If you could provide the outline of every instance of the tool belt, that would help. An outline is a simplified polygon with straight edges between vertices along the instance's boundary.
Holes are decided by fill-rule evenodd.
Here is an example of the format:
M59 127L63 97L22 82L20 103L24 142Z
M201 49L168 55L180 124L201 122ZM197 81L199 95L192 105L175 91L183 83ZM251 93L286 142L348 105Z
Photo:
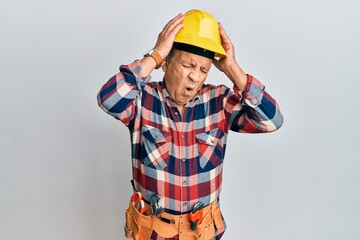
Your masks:
M216 230L221 232L224 228L220 208L216 201L203 208L202 223L197 225L195 230L192 230L189 214L175 215L164 212L163 211L159 217L153 214L150 209L150 205L145 202L145 213L141 215L132 202L130 200L128 209L126 211L126 222L124 228L126 238L132 238L135 240L149 240L153 230L161 236L167 238L171 238L179 234L179 240L209 240L214 239Z

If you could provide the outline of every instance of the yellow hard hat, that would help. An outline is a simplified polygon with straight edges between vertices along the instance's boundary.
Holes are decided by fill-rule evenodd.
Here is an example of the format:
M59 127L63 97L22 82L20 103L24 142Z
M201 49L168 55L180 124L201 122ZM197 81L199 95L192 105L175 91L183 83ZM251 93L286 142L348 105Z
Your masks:
M223 57L227 55L224 49L221 44L221 40L218 27L218 23L215 18L211 14L201 10L190 10L184 14L184 18L183 23L186 25L179 31L174 40L174 42L184 43L208 50L214 52L216 57Z

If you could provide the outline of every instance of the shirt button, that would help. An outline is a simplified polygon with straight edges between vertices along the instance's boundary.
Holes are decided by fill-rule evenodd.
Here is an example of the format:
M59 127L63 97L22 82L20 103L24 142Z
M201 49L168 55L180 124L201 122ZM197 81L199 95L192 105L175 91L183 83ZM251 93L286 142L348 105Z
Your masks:
M179 113L177 112L175 112L175 115L179 115Z
M187 181L185 179L183 182L183 185L186 185Z
M182 135L182 138L185 138L185 135Z
M187 160L184 158L181 160L184 162Z
M188 204L185 202L184 201L183 206L186 206Z

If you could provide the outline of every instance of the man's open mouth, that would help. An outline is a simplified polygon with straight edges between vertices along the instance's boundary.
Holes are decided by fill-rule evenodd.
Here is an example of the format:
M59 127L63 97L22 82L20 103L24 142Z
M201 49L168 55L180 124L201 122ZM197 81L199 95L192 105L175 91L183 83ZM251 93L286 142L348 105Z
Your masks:
M190 84L186 86L185 85L185 89L188 91L191 91L195 89L195 86L193 86Z

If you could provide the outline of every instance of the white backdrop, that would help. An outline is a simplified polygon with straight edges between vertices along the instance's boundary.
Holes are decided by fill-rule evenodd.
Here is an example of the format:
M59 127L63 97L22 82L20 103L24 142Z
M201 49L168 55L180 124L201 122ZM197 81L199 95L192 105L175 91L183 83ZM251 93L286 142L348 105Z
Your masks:
M283 127L273 134L252 135L231 133L228 140L221 204L228 226L224 239L269 240L356 240L360 239L360 174L359 125L360 112L358 92L360 77L359 69L360 61L360 2L356 0L296 0L196 1L80 0L15 1L1 0L0 5L0 141L0 240L78 240L123 239L123 216L131 191L130 145L127 129L119 122L102 112L96 102L96 95L102 84L118 71L118 65L132 62L154 45L158 34L167 21L178 13L197 8L211 12L224 26L236 47L237 59L245 71L259 78L280 104L285 120ZM207 82L231 84L223 75L213 68ZM153 74L153 80L161 80L162 73L158 71Z

